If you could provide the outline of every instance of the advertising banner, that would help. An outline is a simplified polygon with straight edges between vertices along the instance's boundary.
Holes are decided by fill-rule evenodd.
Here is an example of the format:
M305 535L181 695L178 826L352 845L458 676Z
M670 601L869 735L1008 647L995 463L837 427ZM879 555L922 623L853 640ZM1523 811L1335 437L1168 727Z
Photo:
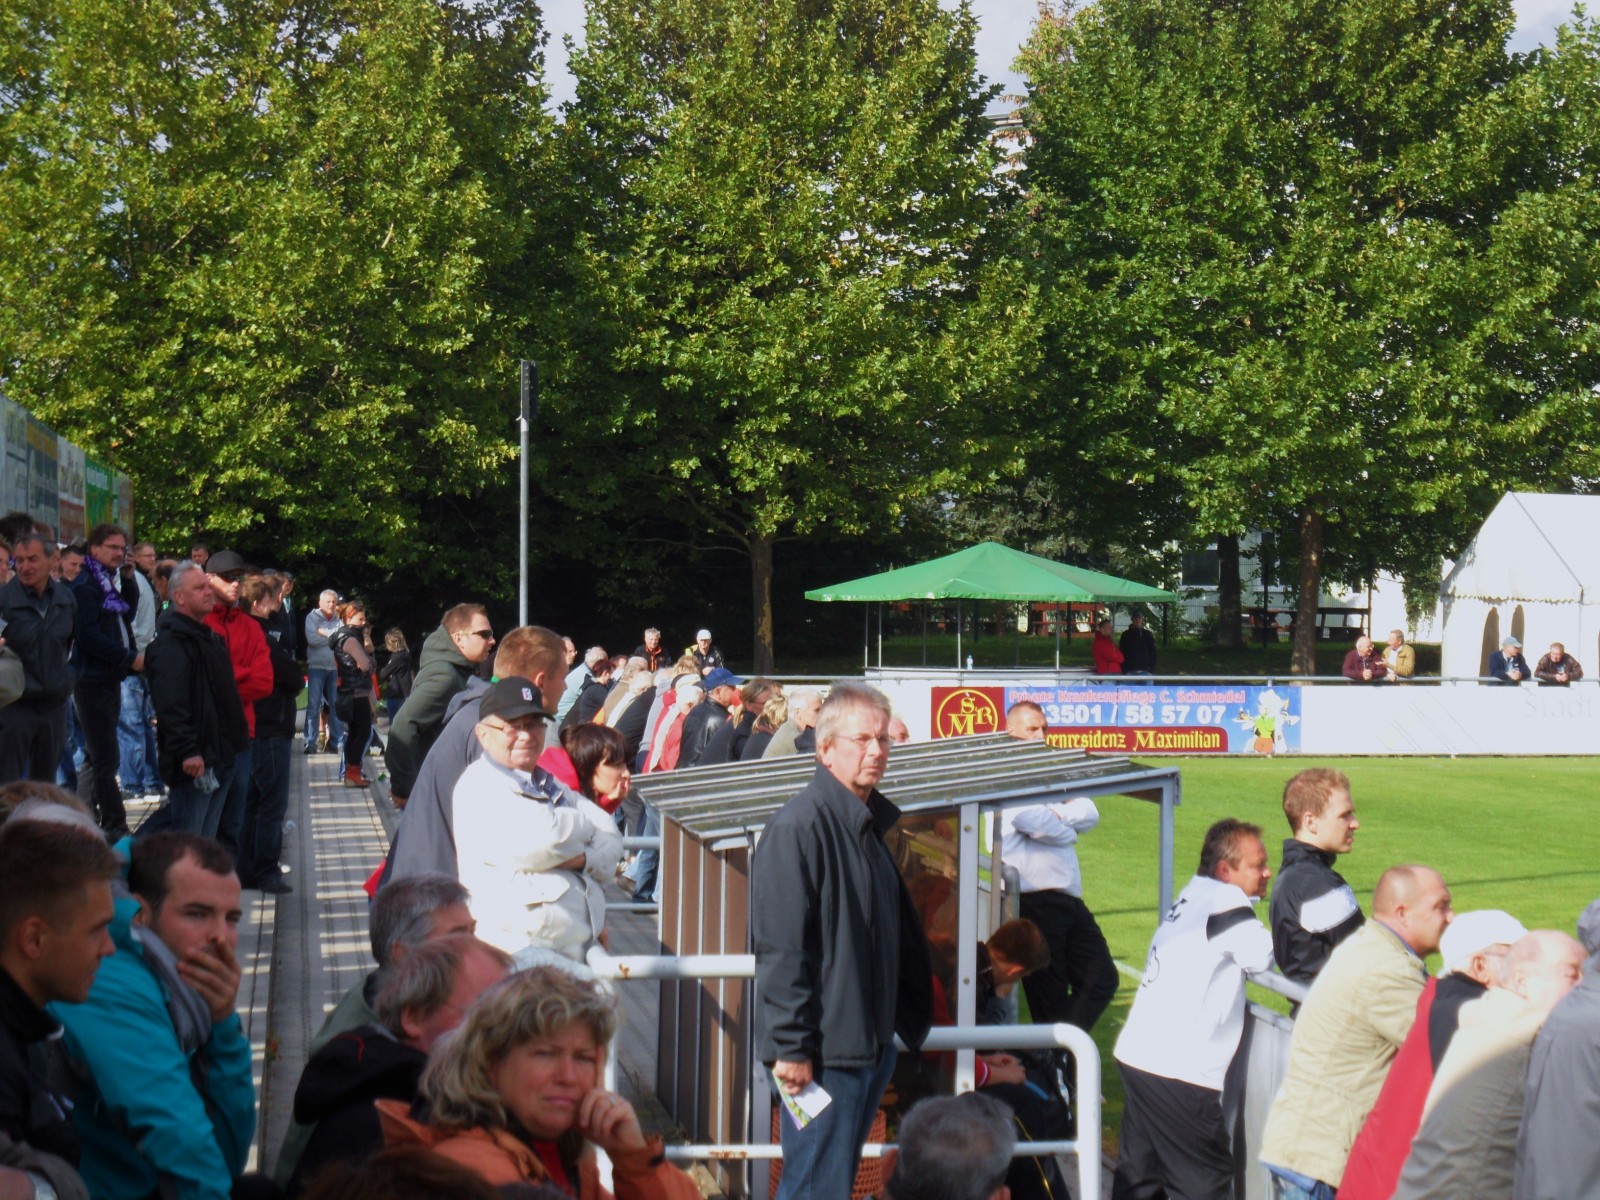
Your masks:
M112 521L132 532L133 490L129 477L92 458L15 403L0 396L0 512L23 512L52 529L58 542L67 543L82 538L90 527Z
M1300 688L1212 684L1179 685L1099 682L1041 686L933 687L931 694L931 731L935 738L1003 730L1007 710L1020 701L1033 701L1044 711L1047 742L1054 746L1120 753L1236 753L1270 755L1300 751Z

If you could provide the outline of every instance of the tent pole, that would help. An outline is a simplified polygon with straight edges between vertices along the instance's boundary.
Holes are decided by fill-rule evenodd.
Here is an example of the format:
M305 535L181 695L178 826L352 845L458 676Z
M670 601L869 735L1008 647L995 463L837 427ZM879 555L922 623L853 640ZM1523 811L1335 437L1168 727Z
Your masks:
M878 666L881 671L883 665L882 651L883 649L883 603L881 600L878 605L878 628L877 632L878 654Z
M927 632L929 603L925 601L922 616L922 665L925 669L927 665Z
M1055 613L1055 669L1059 675L1061 668L1061 640L1062 612L1059 604Z
M870 655L870 607L863 610L864 629L863 634L863 668L864 672L869 669L871 664Z
M962 608L960 600L958 598L956 627L957 633L957 661L956 666L959 671L962 667L963 663L962 652Z

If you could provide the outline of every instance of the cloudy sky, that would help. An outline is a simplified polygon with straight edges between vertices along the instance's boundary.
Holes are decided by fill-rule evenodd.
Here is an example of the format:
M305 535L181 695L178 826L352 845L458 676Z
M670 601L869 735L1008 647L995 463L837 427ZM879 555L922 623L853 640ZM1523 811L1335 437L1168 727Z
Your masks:
M1001 82L1008 93L1021 91L1022 83L1010 66L1037 13L1037 0L972 0L980 25L977 46L980 71L990 79ZM584 19L583 0L545 0L544 13L551 35L547 54L548 80L552 94L552 107L572 97L572 80L566 69L567 52L562 41L563 34L582 40ZM1572 0L1515 0L1519 23L1512 40L1512 49L1527 49L1553 39L1554 28L1570 14Z

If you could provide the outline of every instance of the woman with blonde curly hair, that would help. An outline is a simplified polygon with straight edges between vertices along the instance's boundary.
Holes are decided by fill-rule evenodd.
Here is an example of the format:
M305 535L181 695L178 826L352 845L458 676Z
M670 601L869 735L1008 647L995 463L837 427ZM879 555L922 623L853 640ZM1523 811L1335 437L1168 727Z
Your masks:
M700 1200L700 1192L686 1174L665 1162L661 1138L644 1136L631 1104L601 1087L603 1062L616 1026L615 1003L595 986L558 967L536 967L515 974L486 993L473 1006L456 1032L433 1050L418 1090L428 1113L427 1124L411 1118L402 1102L380 1101L378 1107L389 1145L417 1143L476 1172L493 1185L550 1183L580 1200ZM616 1197L601 1187L593 1146L603 1148L612 1163Z

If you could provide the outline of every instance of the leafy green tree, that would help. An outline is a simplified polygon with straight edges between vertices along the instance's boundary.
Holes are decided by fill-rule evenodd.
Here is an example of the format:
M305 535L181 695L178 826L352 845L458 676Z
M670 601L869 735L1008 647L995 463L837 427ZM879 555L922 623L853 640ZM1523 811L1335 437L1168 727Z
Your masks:
M971 13L947 11L935 0L791 0L755 5L723 0L666 0L650 5L594 0L585 49L572 59L578 90L564 132L578 221L571 264L576 290L593 301L551 333L568 382L550 401L566 449L581 452L591 468L588 493L568 494L583 514L610 521L641 508L671 511L750 560L757 671L771 669L773 556L781 539L891 531L916 498L963 491L984 477L1012 360L996 326L1026 299L988 245L999 188L975 66Z
M534 244L540 164L551 122L542 112L537 9L529 2L250 0L226 7L203 0L7 0L0 134L0 383L10 396L135 476L142 532L174 542L202 528L241 544L266 542L287 558L377 559L396 566L427 559L455 568L483 550L452 510L496 481L511 454L514 363L529 315L514 285Z
M1528 123L1533 106L1505 103L1524 88L1534 61L1505 53L1512 9L1502 0L1327 3L1323 0L1103 0L1091 9L1049 11L1026 49L1029 210L1046 316L1045 378L1063 403L1042 430L1112 480L1182 499L1191 536L1289 526L1300 565L1295 670L1314 672L1314 610L1325 578L1356 579L1375 568L1414 568L1446 547L1488 486L1514 486L1530 475L1513 430L1562 441L1561 402L1524 375L1529 363L1494 337L1495 309L1529 303L1530 290L1482 289L1506 242L1497 225L1527 186L1548 176Z

